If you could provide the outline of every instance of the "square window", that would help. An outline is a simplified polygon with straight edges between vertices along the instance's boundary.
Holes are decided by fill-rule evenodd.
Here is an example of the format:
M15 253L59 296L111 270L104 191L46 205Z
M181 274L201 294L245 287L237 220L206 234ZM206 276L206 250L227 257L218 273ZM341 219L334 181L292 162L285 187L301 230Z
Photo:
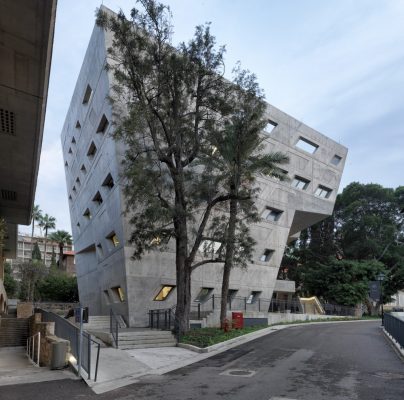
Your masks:
M292 182L292 187L294 187L301 190L306 190L310 182L310 181L304 178L297 176L296 175Z
M108 290L104 290L103 293L104 293L104 297L106 302L106 304L110 304L111 303L111 299L109 293L109 291Z
M104 113L103 115L100 122L96 132L99 133L105 133L108 127L109 123L108 119L106 117Z
M341 162L342 159L343 158L335 154L331 160L331 164L332 164L336 166Z
M316 144L302 137L301 136L296 144L296 147L309 153L312 154L317 150L319 146Z
M92 94L92 89L90 85L88 84L86 88L86 90L83 99L82 103L84 104L88 104L91 98Z
M229 289L228 292L227 301L230 302L234 299L238 291L237 289Z
M94 157L97 151L97 149L94 143L95 142L91 142L90 146L88 150L87 155L90 159Z
M268 122L265 128L264 129L265 133L269 134L276 128L278 124L275 122L271 120L266 121Z
M125 297L123 289L119 286L118 286L110 288L114 298L115 303L116 302L123 302L125 301Z
M92 200L98 204L99 205L100 205L104 202L103 201L102 197L99 191L98 190L95 196L94 196Z
M89 219L93 218L92 217L91 213L88 207L83 214L83 216Z
M206 302L213 291L213 288L210 288L202 287L199 293L195 299L194 301L197 302L202 303Z
M268 207L262 212L261 217L266 220L275 222L279 220L283 212L283 211Z
M315 192L315 195L319 197L325 198L329 198L332 192L332 189L330 189L324 186L320 185L319 185Z
M259 297L262 292L260 291L252 291L248 298L247 299L247 304L253 304L257 302Z
M80 169L84 175L85 173L86 175L87 171L85 165L83 164Z
M160 290L156 296L154 297L154 301L165 301L175 287L176 286L170 285L164 285L166 286L162 286Z
M274 252L274 250L266 249L262 255L260 257L260 261L264 262L268 262L271 258Z
M114 181L110 173L109 173L102 184L102 186L107 187L110 189L112 189L114 186Z
M209 240L205 240L203 241L202 241L199 247L199 251L203 253L209 253L216 254L220 253L221 249L222 249L223 243L217 241Z
M112 232L111 234L106 237L106 239L107 239L111 242L114 247L120 246L119 245L120 243L118 238L116 234L114 233L116 232Z

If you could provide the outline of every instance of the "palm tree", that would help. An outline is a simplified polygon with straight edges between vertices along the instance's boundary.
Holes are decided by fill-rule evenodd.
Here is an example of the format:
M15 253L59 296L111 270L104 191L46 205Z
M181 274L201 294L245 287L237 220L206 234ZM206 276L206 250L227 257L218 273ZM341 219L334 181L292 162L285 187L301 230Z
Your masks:
M33 243L34 231L35 221L41 221L42 215L42 210L40 210L39 205L35 205L32 211L32 229L31 240L31 244Z
M58 260L60 270L62 267L63 253L63 249L66 244L71 245L72 243L72 237L69 232L62 230L56 230L58 231L52 233L49 237L52 241L58 242L59 248L59 262Z
M234 100L230 117L226 122L223 129L214 136L212 142L214 149L216 168L222 175L222 183L229 196L229 213L228 218L223 227L224 263L221 300L221 311L220 320L222 327L226 316L230 273L234 264L244 265L251 257L252 251L255 241L250 237L247 223L257 221L259 217L253 202L255 176L260 175L271 176L283 180L287 179L285 172L278 166L289 162L288 156L280 152L268 153L263 153L264 146L262 133L269 121L265 118L266 106L262 92L257 84L254 76L245 71L236 70L236 75L233 88Z
M47 240L48 230L51 229L55 229L55 226L56 220L54 217L50 216L46 214L42 216L39 223L39 226L43 228L45 230L45 234L44 253L44 265L46 265L46 254Z

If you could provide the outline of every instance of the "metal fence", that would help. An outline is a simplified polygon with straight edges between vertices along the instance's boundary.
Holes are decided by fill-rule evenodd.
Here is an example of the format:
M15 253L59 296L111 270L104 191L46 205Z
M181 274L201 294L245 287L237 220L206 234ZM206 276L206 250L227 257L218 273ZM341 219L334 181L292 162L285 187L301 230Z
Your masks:
M173 309L169 308L170 309L161 309L149 310L149 327L152 329L173 330L175 326L175 315Z
M227 309L237 311L249 311L278 313L286 313L301 314L306 313L305 305L297 299L295 298L288 300L270 299L260 298L242 297L234 296L227 299ZM191 305L191 319L200 320L205 317L214 310L219 310L221 306L221 296L212 295L212 296L199 302L193 302ZM352 307L328 303L321 303L325 313L327 315L354 316L356 309Z
M404 321L388 313L384 313L384 327L387 332L397 341L401 348L404 348Z
M50 312L40 309L35 311L42 313L42 322L55 322L55 336L68 340L70 343L70 350L73 356L79 361L79 345L80 331L78 327L74 325L69 321L52 312ZM91 371L92 367L91 362L91 358L92 346L94 345L97 352L94 377L95 382L97 379L100 345L100 344L94 341L89 333L83 331L83 338L81 360L81 366L88 375L88 379L91 379Z

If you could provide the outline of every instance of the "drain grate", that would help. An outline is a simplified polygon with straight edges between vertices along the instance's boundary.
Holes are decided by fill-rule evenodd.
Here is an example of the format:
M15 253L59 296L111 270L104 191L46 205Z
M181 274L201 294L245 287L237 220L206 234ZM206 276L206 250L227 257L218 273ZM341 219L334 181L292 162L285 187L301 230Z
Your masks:
M251 376L255 375L256 371L240 369L230 369L232 370L227 370L221 373L220 375L228 376L247 377L253 377Z

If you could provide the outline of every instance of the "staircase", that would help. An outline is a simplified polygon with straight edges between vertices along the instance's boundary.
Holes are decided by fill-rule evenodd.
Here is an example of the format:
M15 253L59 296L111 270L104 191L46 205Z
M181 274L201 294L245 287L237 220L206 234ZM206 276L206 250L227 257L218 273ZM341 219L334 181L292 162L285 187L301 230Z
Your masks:
M0 347L7 347L26 346L26 342L29 332L29 319L6 318L2 317L0 320Z
M170 331L166 331L154 330L149 329L147 330L138 330L134 331L126 330L128 331L122 330L119 331L119 338L118 347L123 350L145 348L168 347L176 347L176 341L173 335Z
M89 322L83 324L83 329L87 331L109 331L110 329L110 316L90 316L89 318ZM119 322L119 327L125 329L126 325L122 317L123 316L118 315L117 318Z

